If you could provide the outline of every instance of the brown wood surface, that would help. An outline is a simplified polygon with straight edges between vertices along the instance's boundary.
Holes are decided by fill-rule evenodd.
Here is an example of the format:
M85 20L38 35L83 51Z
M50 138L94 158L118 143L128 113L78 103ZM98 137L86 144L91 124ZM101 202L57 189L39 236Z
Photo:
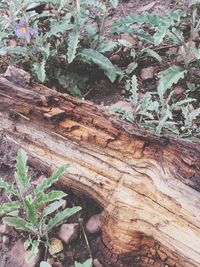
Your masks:
M132 255L133 266L200 266L200 144L189 143L178 139L161 136L139 129L133 125L122 120L115 115L89 102L78 100L66 94L62 94L41 85L32 84L24 78L13 78L10 74L0 78L0 126L1 136L5 136L8 142L18 147L23 147L27 152L31 163L39 169L44 169L51 171L66 163L70 164L68 171L61 179L62 184L79 191L91 197L101 205L104 209L102 214L104 254L112 262L113 266L125 266L122 262Z

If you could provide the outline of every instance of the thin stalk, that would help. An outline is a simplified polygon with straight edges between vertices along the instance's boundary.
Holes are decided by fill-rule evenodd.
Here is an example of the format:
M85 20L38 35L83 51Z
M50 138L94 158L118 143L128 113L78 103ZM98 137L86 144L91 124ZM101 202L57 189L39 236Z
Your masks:
M95 48L98 46L101 40L101 38L103 34L105 26L105 22L107 17L108 12L107 8L106 9L103 13L103 15L100 25L98 34L98 38L96 43L94 47ZM106 8L108 5L109 1L107 0L106 4Z
M80 224L81 228L83 233L86 244L87 245L90 256L92 259L92 254L91 249L89 244L88 239L83 226L82 220L81 219Z

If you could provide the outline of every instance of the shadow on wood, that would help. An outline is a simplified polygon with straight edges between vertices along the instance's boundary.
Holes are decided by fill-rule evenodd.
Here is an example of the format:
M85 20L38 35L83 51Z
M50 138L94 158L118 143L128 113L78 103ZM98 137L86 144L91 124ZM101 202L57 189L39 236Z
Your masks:
M69 172L60 179L62 184L88 195L97 201L104 209L102 214L103 230L104 255L113 266L125 266L126 259L132 255L133 266L200 266L200 145L185 142L177 139L160 136L139 129L101 108L90 103L75 99L66 94L62 94L43 86L35 84L30 85L28 79L15 79L10 73L0 79L0 129L10 143L25 148L32 164L38 168L50 171L66 163L70 164ZM17 77L24 77L21 73Z

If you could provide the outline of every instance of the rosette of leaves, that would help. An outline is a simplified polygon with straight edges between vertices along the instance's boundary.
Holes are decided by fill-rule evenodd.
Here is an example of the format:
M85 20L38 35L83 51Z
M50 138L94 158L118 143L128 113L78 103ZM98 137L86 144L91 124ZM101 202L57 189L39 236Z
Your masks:
M64 220L65 220L82 209L79 207L67 208L63 210L58 210L66 202L63 198L67 196L67 194L59 190L48 190L64 173L67 166L63 166L54 171L51 177L39 183L34 190L31 187L31 178L28 174L27 157L25 150L20 149L18 153L17 158L15 177L16 185L11 184L0 178L0 188L4 189L8 194L12 196L13 201L3 204L0 208L0 215L3 219L5 223L21 231L29 233L29 237L25 243L25 248L31 247L29 258L30 259L36 254L41 241L45 241L48 247L48 234L53 228L62 224Z

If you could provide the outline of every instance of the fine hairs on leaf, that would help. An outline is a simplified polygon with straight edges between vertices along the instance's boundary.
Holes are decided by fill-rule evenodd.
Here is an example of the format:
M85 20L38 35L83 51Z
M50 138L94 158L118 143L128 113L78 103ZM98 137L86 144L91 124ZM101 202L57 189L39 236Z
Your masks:
M27 158L26 152L24 150L20 149L17 156L16 171L15 176L17 187L14 186L6 182L0 177L0 188L4 189L10 194L14 196L18 199L9 203L4 203L0 208L0 215L7 224L19 230L29 233L29 237L25 244L25 248L31 247L29 258L30 261L37 252L42 238L46 243L46 247L48 247L48 235L51 229L58 226L71 216L81 210L81 207L65 208L67 209L62 210L62 206L65 201L63 199L66 195L65 193L59 190L50 190L50 187L66 172L67 165L61 167L54 171L52 175L49 179L44 179L35 189L30 191L30 176L28 175ZM48 189L49 192L44 192ZM18 214L22 215L21 218Z

